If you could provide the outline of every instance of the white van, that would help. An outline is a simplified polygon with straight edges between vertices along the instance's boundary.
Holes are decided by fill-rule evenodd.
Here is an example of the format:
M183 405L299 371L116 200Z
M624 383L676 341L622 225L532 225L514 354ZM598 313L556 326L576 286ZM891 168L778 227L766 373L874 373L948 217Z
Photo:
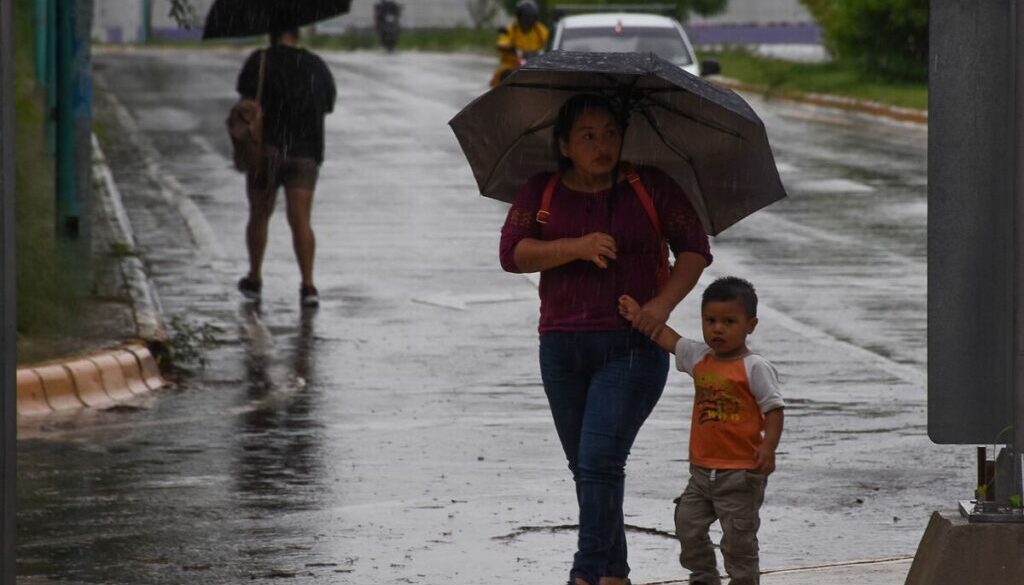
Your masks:
M707 60L701 65L683 28L676 19L663 15L623 12L611 12L565 16L557 22L550 49L557 50L588 52L651 52L694 75L712 75L720 72L720 65L715 61Z

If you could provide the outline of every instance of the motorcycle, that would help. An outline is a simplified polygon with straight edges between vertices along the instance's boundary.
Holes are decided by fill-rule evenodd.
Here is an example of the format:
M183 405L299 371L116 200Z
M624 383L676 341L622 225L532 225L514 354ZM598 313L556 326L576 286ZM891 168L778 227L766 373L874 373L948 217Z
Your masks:
M394 51L397 45L400 31L400 26L399 19L402 7L392 0L383 0L374 5L375 15L375 22L377 31L381 44L389 53Z

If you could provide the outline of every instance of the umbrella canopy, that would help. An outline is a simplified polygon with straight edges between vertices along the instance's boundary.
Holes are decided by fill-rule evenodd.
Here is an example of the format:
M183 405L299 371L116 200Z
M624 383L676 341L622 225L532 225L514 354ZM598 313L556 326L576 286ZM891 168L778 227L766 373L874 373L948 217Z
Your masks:
M593 93L607 96L627 121L622 158L635 164L656 166L673 177L689 197L708 234L715 235L751 213L786 196L772 154L763 123L747 103L735 93L709 83L652 54L624 53L583 53L554 51L533 59L499 85L470 103L450 121L483 195L511 203L526 179L537 173L557 169L552 129L562 103L577 93Z
M269 33L274 29L299 27L349 12L351 0L216 0L208 12L204 26L203 39L256 36Z

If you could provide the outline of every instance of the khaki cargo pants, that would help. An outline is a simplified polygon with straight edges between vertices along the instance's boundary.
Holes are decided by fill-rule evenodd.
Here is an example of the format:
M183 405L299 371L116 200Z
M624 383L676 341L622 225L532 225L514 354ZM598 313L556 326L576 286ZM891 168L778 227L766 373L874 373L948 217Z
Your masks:
M680 564L691 572L690 580L691 584L721 585L714 549L709 536L709 527L716 520L720 521L723 533L720 545L727 574L731 577L730 585L759 585L759 565L757 532L760 524L759 511L763 501L767 479L765 475L745 470L712 470L690 465L691 477L683 493L676 501L675 521L676 533L681 545Z

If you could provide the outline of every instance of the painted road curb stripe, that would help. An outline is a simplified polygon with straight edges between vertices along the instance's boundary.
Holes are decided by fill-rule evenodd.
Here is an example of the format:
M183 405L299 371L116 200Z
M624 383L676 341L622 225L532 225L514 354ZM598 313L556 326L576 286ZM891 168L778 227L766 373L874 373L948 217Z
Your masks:
M69 371L59 364L52 364L34 369L41 379L46 399L51 408L55 411L77 410L85 406L79 398ZM18 410L20 415L21 409L19 404Z
M63 362L52 362L18 369L17 409L19 417L33 417L88 408L104 409L151 393L167 384L160 373L154 356L145 346L133 344L128 346L73 358Z
M135 394L131 391L125 378L120 362L111 353L89 356L88 358L98 369L104 388L111 399L117 402L128 400L134 398Z
M52 413L53 411L46 399L41 378L33 369L18 369L17 374L17 407L18 413L28 416L37 416Z
M124 350L120 350L112 354L121 366L127 389L133 394L137 396L147 395L150 391L143 379L141 368L135 354Z
M87 406L95 408L104 408L114 405L113 401L104 389L98 368L92 362L82 359L67 362L63 364L70 374L76 391L80 400Z

